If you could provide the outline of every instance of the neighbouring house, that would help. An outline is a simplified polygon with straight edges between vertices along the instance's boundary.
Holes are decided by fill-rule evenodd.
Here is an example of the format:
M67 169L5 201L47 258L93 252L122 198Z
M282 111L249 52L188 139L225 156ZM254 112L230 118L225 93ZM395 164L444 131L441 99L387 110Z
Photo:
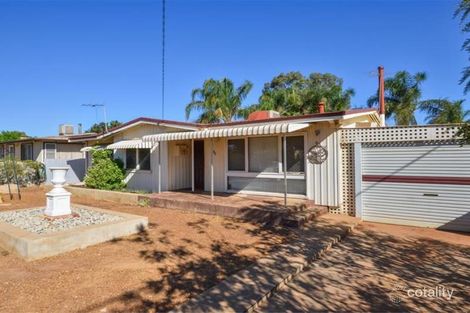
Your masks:
M261 195L284 196L284 178L287 182L287 196L314 200L317 204L335 207L340 205L341 160L339 130L343 128L366 127L375 127L380 125L380 117L375 109L358 109L346 111L322 113L290 117L281 117L271 114L254 114L247 120L228 123L207 125L146 118L138 118L94 138L87 139L87 147L99 145L114 150L115 157L122 160L127 170L126 182L129 189L144 190L151 192L183 190L256 194ZM321 147L325 153L323 162L316 164L307 161L308 151L313 147ZM284 165L287 169L284 177Z
M86 163L85 154L80 151L85 145L84 139L92 137L96 137L96 134L75 134L73 125L61 125L59 128L59 134L55 136L35 137L28 137L15 140L0 142L0 159L8 156L12 156L17 160L31 160L44 163L46 167L46 173L47 181L50 181L48 168L55 166L69 166L70 169L67 175L67 182L72 183L80 182L84 178L86 171Z

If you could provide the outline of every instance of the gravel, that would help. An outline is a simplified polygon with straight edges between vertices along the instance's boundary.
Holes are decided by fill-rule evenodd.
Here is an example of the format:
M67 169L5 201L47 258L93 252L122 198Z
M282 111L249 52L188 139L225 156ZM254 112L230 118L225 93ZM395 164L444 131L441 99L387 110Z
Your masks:
M89 209L81 208L72 208L72 216L68 217L51 219L51 218L44 215L44 208L33 208L35 209L10 211L0 212L0 221L4 222L27 231L38 234L45 234L63 231L82 226L86 226L100 224L122 220L123 217L116 215L109 214Z

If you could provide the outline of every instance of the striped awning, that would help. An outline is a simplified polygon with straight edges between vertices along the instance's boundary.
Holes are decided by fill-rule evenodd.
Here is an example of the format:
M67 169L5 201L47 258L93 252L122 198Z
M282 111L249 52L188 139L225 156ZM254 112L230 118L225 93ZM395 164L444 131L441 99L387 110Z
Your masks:
M152 148L153 144L150 142L144 142L143 140L139 139L135 139L133 140L125 140L116 142L107 146L107 149L136 149L140 148L141 149L148 148Z
M80 149L80 152L89 152L93 150L101 150L105 148L101 146L86 146L88 147L84 147Z
M195 139L214 138L229 137L246 136L267 135L287 133L294 132L308 127L310 124L300 123L274 123L276 124L271 124L252 126L227 127L213 128L198 131L186 132L177 132L143 136L143 142L155 144L156 142Z

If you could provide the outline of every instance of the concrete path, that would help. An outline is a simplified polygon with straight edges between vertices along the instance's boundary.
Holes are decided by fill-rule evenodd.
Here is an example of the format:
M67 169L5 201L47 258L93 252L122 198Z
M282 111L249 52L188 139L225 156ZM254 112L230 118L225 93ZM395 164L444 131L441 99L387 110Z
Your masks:
M352 218L334 215L326 215L320 217L304 229L296 231L288 243L280 245L277 250L268 257L261 259L254 265L231 276L224 281L174 310L174 312L244 312L253 310L258 303L301 271L313 260L317 258L335 243L342 239L351 229L357 220Z
M298 275L257 308L257 312L405 312L470 312L470 234L459 234L427 229L378 224L361 223L351 235L326 253L324 257L314 262L311 267Z

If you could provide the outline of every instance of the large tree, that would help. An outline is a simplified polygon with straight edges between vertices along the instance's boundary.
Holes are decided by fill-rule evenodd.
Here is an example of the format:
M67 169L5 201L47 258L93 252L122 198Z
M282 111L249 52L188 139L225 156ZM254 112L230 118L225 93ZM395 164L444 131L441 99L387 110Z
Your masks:
M0 134L0 142L6 141L17 140L27 136L25 132L19 131L1 131Z
M269 82L265 84L258 104L251 107L250 110L273 110L277 111L283 115L298 115L318 112L318 103L324 100L327 111L341 111L349 108L352 96L354 95L354 89L343 89L343 80L332 74L328 73L311 73L307 78L299 72L290 72L288 73L282 73L275 77Z
M462 123L466 121L470 116L470 110L465 110L463 106L464 100L450 101L446 99L438 99L434 100L430 100L422 101L419 105L419 109L427 113L426 122L431 124Z
M461 0L453 16L459 18L461 27L461 30L465 33L470 34L470 0ZM459 83L464 85L464 92L466 93L470 91L470 66L466 66L462 71L462 76ZM464 42L462 46L462 50L467 51L465 52L470 53L470 38L467 38Z
M253 85L250 81L246 81L238 87L235 87L234 83L228 78L224 78L220 80L209 79L204 82L202 87L193 90L191 96L191 102L186 107L186 119L189 119L191 112L196 111L201 112L196 121L202 123L214 123L229 122L236 118L243 116L246 113L242 106L243 101L251 90Z
M104 121L99 123L96 123L91 126L90 129L87 130L87 132L97 133L101 133L105 132L106 129ZM116 120L115 120L108 122L107 125L108 130L115 127L122 125L122 123Z
M421 101L422 92L421 91L421 85L426 79L426 74L423 72L412 74L406 71L398 71L393 77L385 79L386 118L393 118L396 125L416 125L417 122L414 114L418 107ZM371 107L378 105L378 94L375 94L368 99L368 106Z

